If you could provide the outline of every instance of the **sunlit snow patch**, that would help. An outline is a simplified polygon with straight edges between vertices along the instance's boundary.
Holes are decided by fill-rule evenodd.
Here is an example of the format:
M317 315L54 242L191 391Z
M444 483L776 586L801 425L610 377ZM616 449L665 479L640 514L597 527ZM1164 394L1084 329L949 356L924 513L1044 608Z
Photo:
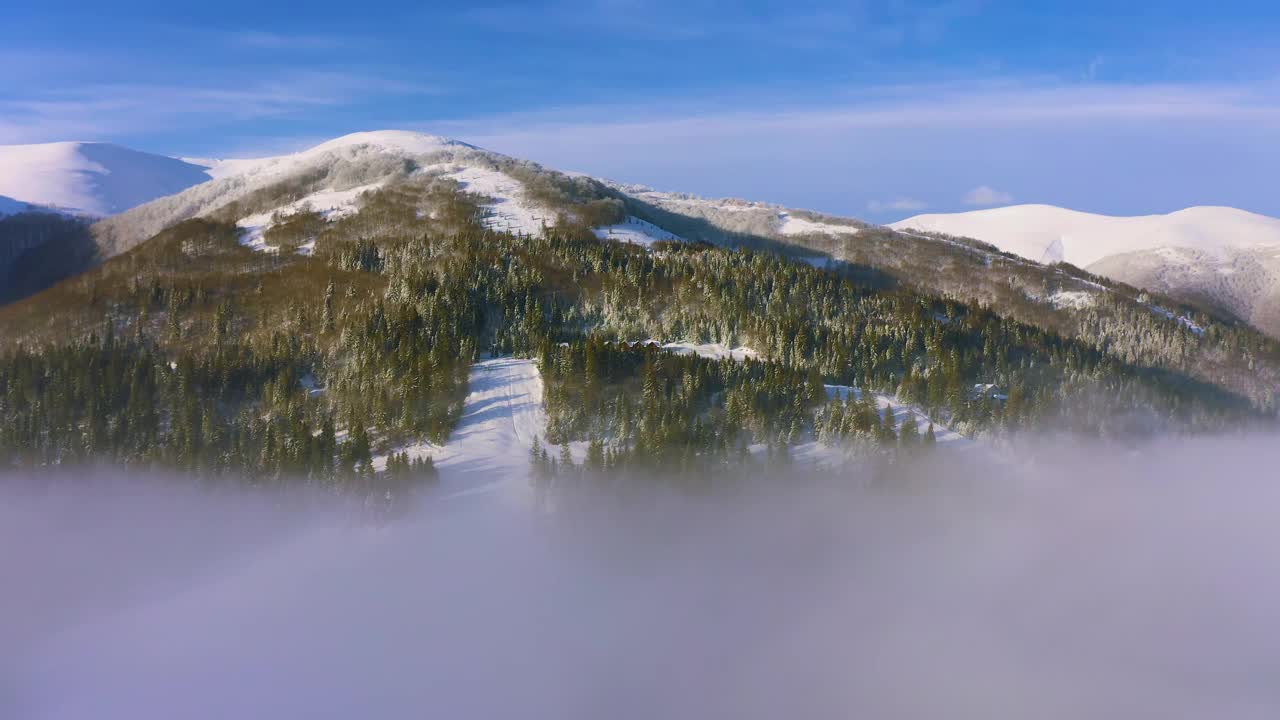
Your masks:
M360 196L364 193L381 187L381 182L342 190L324 190L313 193L301 199L278 208L248 216L237 221L237 226L242 229L241 244L260 252L278 252L279 247L267 244L264 237L265 233L272 225L276 216L286 217L305 210L317 212L328 221L333 221L354 213L358 210ZM314 253L315 242L313 238L298 248L298 254L309 255Z
M779 211L778 216L779 225L778 230L783 236L790 236L810 234L846 234L850 235L859 233L859 228L851 226L817 222L795 217L786 211Z
M683 241L680 237L653 224L633 216L628 216L624 223L597 228L593 231L600 240L612 240L649 247L656 241Z
M1049 303L1058 308L1083 309L1094 305L1095 299L1092 293L1085 291L1067 291L1063 290L1055 293L1049 297Z
M736 361L741 361L759 359L760 353L748 347L740 347L732 348L720 343L711 343L697 344L689 342L671 342L660 345L662 349L678 354L694 354L703 358L718 359L730 358Z

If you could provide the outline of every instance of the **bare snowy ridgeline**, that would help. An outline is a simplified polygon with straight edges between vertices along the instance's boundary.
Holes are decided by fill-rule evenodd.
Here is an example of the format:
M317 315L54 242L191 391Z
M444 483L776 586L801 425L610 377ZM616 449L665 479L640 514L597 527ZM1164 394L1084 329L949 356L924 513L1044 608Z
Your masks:
M658 191L647 186L603 181L610 188L648 206L651 213L659 211L651 220L677 235L710 241L717 239L705 236L707 226L727 235L777 239L810 235L852 235L870 226L860 221L803 210L790 209L775 204L737 199L710 199L687 193Z
M105 219L94 225L94 233L107 256L124 252L176 223L190 218L210 215L237 201L249 200L242 209L245 215L268 211L279 205L285 205L320 189L342 190L403 177L407 170L403 159L384 155L376 155L355 160L337 155L328 155L318 158L306 168L288 176L267 181L253 175L235 175L209 181L180 193L145 204L124 213Z
M412 515L382 528L352 522L344 509L308 501L291 510L284 496L183 490L184 483L123 480L34 486L12 478L0 486L0 571L6 579L0 627L0 716L20 718L143 717L527 717L531 718L784 717L959 718L1272 718L1280 702L1273 671L1279 664L1280 585L1266 554L1280 539L1273 517L1280 489L1268 479L1280 456L1274 437L1189 440L1125 451L1053 444L1013 460L987 464L974 454L935 456L941 465L900 466L874 486L794 476L741 492L691 495L654 489L577 489L560 497L554 511L533 512L480 495L423 505Z

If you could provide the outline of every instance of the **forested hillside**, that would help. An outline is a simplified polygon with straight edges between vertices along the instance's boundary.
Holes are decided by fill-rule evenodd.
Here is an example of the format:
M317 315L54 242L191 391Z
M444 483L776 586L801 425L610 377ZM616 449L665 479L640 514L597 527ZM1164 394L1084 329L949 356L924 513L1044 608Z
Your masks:
M1112 437L1226 428L1271 421L1279 357L1275 343L1244 326L1166 313L1158 301L1067 267L1046 268L1007 257L983 246L855 228L857 233L797 235L791 242L741 236L635 245L599 239L594 229L632 215L659 222L664 217L598 183L515 163L505 168L549 214L545 231L534 235L494 230L489 203L444 173L405 171L357 197L352 211L332 216L302 207L275 216L251 248L237 217L307 195L312 186L279 184L259 189L206 217L184 220L83 275L0 310L0 452L5 462L44 465L99 458L131 465L168 464L208 475L235 474L271 481L287 477L356 490L395 488L434 475L433 467L393 454L411 441L445 442L458 419L470 364L483 353L536 357L547 383L547 443L587 442L590 466L728 467L752 461L761 446L776 457L801 440L895 452L929 448L932 427L897 426L869 401L828 397L826 383L891 394L966 434L1005 434L1048 428ZM708 342L751 347L759 359L735 360L672 355L638 340ZM1076 308L1027 297L1070 298L1087 291L1089 300ZM373 457L391 455L387 472L373 476ZM544 447L535 458L544 469L559 461Z

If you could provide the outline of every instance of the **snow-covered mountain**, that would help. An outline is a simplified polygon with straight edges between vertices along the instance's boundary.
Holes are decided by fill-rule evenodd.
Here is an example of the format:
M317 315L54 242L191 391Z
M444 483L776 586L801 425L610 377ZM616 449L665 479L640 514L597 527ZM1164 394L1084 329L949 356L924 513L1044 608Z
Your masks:
M1163 215L1120 217L1093 214L1044 205L1024 205L961 213L919 215L891 224L890 228L941 233L980 240L1039 263L1067 262L1112 279L1223 309L1274 334L1280 334L1280 255L1280 220L1230 207L1194 207Z
M738 199L711 199L555 171L454 140L415 132L389 130L348 134L297 153L264 158L178 160L101 144L68 143L0 148L0 213L32 203L109 216L94 225L93 234L103 257L126 251L175 223L199 216L238 223L244 244L265 253L277 250L265 239L277 219L308 208L333 221L357 210L363 194L407 177L442 178L484 198L485 223L497 230L532 236L555 224L567 207L554 201L559 193L625 201L626 211L596 228L599 238L646 245L659 240L689 240L774 247L816 262L832 258L867 262L906 250L911 239L852 219ZM920 215L888 226L976 238L1037 262L1065 261L1125 282L1218 307L1280 335L1280 259L1268 250L1280 246L1280 220L1230 208L1199 207L1159 216L1107 217L1039 204L948 215Z
M25 210L27 205L90 216L104 216L114 214L155 199L173 194L210 179L206 168L194 163L105 143L83 142L59 142L55 143L0 146L0 214L8 214Z
M1163 215L1121 217L1093 214L1045 205L1020 205L964 213L919 215L891 224L894 229L911 229L974 238L1034 261L1048 263L1063 261L1086 268L1108 256L1166 248L1185 248L1206 252L1261 246L1280 246L1280 220L1229 207L1194 207Z

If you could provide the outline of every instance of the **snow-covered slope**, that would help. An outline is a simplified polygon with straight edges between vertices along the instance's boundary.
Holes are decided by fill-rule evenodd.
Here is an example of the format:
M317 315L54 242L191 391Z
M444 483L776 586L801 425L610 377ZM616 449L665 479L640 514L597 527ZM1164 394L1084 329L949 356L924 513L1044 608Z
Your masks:
M1084 268L1112 255L1165 248L1187 248L1205 252L1211 252L1250 247L1280 245L1280 220L1228 207L1194 207L1164 215L1121 217L1092 214L1046 205L1019 205L964 213L919 215L891 224L891 228L903 230L912 229L975 238L1034 261L1048 263L1062 260Z
M265 189L287 185L292 199L282 204L250 208L237 222L246 229L246 244L261 250L270 250L260 239L274 213L288 214L304 207L340 213L354 209L358 194L410 175L428 175L456 180L462 189L486 197L491 228L533 235L554 222L553 213L529 201L521 183L498 168L517 161L455 140L416 132L389 130L355 133L322 143L305 151L277 157L238 159L194 159L213 180L100 223L95 231L108 254L122 252L181 220L209 215Z
M540 208L528 199L523 185L517 180L499 171L490 168L455 164L444 164L423 169L439 176L457 181L463 191L490 198L483 206L490 214L484 219L487 226L496 231L527 235L536 235L555 222L550 211Z
M312 193L301 199L272 210L248 215L239 219L236 224L244 230L240 241L246 246L261 252L276 252L278 248L268 245L264 238L264 233L273 223L275 217L291 215L304 210L314 211L330 221L338 219L354 213L358 208L359 199L363 193L377 189L379 184L375 183L343 190L329 190ZM314 239L307 247L299 248L300 254L309 254L314 245Z
M1090 271L1137 286L1224 310L1274 336L1280 337L1280 247L1259 246L1252 248L1233 248L1208 252L1185 248L1164 248L1110 256L1090 266Z
M782 240L806 235L849 236L857 234L864 225L859 221L807 211L791 209L775 204L737 199L712 199L686 193L658 191L650 187L599 179L603 184L640 202L666 212L678 214L697 221L702 221L727 233L735 233Z
M50 208L72 213L97 216L111 215L158 198L174 194L211 179L205 167L173 158L138 151L107 143L59 142L58 143L0 146L0 195L12 201ZM0 213L19 210L10 203L0 201Z
M778 232L785 236L794 236L810 234L823 234L852 235L858 233L859 228L853 226L810 220L793 216L790 211L779 211L778 216Z
M532 448L536 442L542 443L546 427L546 416L543 406L543 384L537 365L532 360L508 357L485 360L475 364L470 373L468 393L458 425L443 448L424 442L396 449L406 452L414 459L431 457L440 471L443 494L450 499L500 490L508 499L525 500L529 489L527 481ZM387 457L375 457L374 466L380 472L385 465Z

